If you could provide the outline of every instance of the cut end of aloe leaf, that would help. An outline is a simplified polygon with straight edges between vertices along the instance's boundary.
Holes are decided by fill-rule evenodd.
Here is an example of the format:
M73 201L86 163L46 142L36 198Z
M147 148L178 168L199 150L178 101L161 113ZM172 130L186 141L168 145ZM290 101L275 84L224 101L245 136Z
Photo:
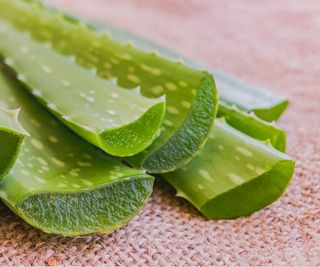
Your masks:
M259 176L253 180L243 184L242 185L220 195L204 204L199 210L207 217L211 219L231 219L252 214L254 212L263 208L277 200L284 192L290 181L294 171L294 161L282 161L274 165L271 170Z
M112 155L123 156L127 156L134 155L142 151L149 146L152 142L160 133L160 128L165 112L165 102L160 102L149 109L140 119L135 122L120 128L109 130L99 134L99 143L101 148L106 151Z
M221 219L234 218L247 215L268 205L280 197L287 187L294 171L294 162L291 158L275 149L268 143L259 141L248 136L228 125L222 117L216 120L205 147L200 151L194 159L182 168L174 172L162 175L177 191L177 195L186 199L190 202L202 213L210 219Z
M159 147L152 153L149 152L153 150L152 146L141 154L136 156L127 160L135 165L135 161L140 162L141 166L150 173L164 173L172 171L184 165L193 158L195 154L204 144L211 128L217 111L217 100L218 98L214 81L211 75L207 74L201 81L196 91L196 95L183 123L171 137L163 145Z
M20 151L23 142L25 138L28 134L26 130L22 127L18 120L18 117L20 109L13 110L7 109L1 106L2 105L0 102L0 182L3 178L9 171L15 162ZM2 84L0 80L0 89Z
M289 103L287 100L284 100L269 108L255 108L251 110L260 118L266 121L270 122L278 120L287 107Z
M56 234L64 236L75 236L93 233L106 233L111 232L127 223L131 219L140 211L145 204L152 191L153 183L153 178L149 176L136 176L129 179L124 178L119 181L96 188L71 192L54 192L33 193L23 199L13 208L7 200L6 202L15 212L27 222L33 226L47 233Z
M152 191L153 178L143 172L130 168L111 158L94 147L61 124L18 84L16 80L11 80L5 73L0 64L0 102L10 109L20 106L23 110L20 120L31 136L26 138L15 164L10 171L0 183L0 195L3 201L18 215L33 226L46 232L67 236L80 235L96 232L110 232L123 225L135 216L144 205ZM3 151L1 142L0 156Z
M239 109L234 105L231 106L220 100L219 105L218 117L222 117L226 120L228 124L240 131L256 139L261 141L270 142L272 146L282 152L285 152L286 148L286 135L285 131L279 128L273 123L268 122L263 120L259 118L252 112L248 113L243 111Z

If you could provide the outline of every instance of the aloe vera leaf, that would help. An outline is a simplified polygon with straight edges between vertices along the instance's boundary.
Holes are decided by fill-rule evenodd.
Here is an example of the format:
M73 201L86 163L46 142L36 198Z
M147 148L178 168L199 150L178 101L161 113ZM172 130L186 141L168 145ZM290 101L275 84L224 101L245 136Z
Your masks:
M249 84L222 71L216 68L211 68L205 63L193 60L188 57L170 49L164 47L155 42L131 33L125 30L116 27L108 23L104 22L93 21L73 14L65 14L63 15L70 20L75 22L81 20L85 20L89 25L97 30L103 31L107 31L112 37L120 42L133 44L139 49L147 51L158 51L160 55L168 59L175 60L182 60L187 64L196 68L205 69L211 69L214 74L216 84L220 95L220 99L231 105L235 105L242 110L248 112L252 111L260 118L269 122L276 121L282 114L288 105L288 102L286 98L280 95L271 92L263 88ZM58 11L54 6L47 7L53 11Z
M20 109L11 110L6 108L2 107L0 102L0 181L2 180L12 167L16 160L20 150L23 142L25 138L28 134L18 121L18 117ZM2 87L1 79L0 82L0 91Z
M198 71L183 64L164 59L153 53L149 53L139 50L128 44L122 44L105 35L101 35L81 23L76 23L65 17L41 7L37 4L28 3L24 1L8 1L1 1L0 16L13 22L18 28L32 33L33 37L43 41L49 41L55 49L64 54L76 56L78 63L88 68L96 68L99 76L108 79L117 78L119 85L129 89L140 85L143 96L155 98L165 94L167 102L165 119L160 136L144 151L136 156L127 158L128 162L136 167L141 167L152 173L158 173L167 172L179 168L192 158L197 150L203 146L212 125L216 112L217 96L214 81L211 75L204 71Z
M0 184L0 195L2 199L14 212L31 225L45 232L68 236L81 235L96 232L110 232L125 224L137 214L143 207L152 191L153 178L143 172L128 167L115 160L109 158L99 150L75 134L57 120L47 111L16 82L7 77L1 67L0 74L0 99L6 104L6 108L22 107L23 111L19 119L31 136L26 138L16 163Z
M145 149L158 135L165 111L165 98L152 99L142 96L139 91L132 91L123 89L114 84L98 77L62 55L55 52L45 45L34 40L24 33L18 31L4 20L0 20L0 54L6 58L5 62L18 74L18 78L27 85L32 94L36 97L64 123L81 136L108 153L117 156L131 156Z
M220 99L225 103L230 105L236 105L241 110L249 113L254 112L259 118L270 122L275 121L282 115L288 105L288 100L284 97L257 86L251 85L222 71L215 68L208 67L206 63L200 63L176 52L166 48L156 43L123 30L106 23L96 22L87 22L97 29L103 30L107 30L113 38L121 42L130 42L135 44L137 48L148 51L157 50L160 55L168 59L175 60L179 59L183 61L188 65L198 68L210 69L214 76L219 93Z
M285 131L279 128L273 123L267 122L257 117L254 112L247 113L238 109L235 105L231 106L227 104L220 100L218 113L217 117L224 117L228 124L240 131L258 140L265 141L269 141L272 146L282 152L285 152L286 148L286 135Z
M222 117L216 120L215 125L205 146L194 159L181 169L171 173L164 174L165 179L177 190L177 196L187 199L191 203L204 215L211 219L227 219L247 215L268 205L281 196L287 187L294 171L294 162L291 158L275 149L270 145L266 143L258 141L229 126Z

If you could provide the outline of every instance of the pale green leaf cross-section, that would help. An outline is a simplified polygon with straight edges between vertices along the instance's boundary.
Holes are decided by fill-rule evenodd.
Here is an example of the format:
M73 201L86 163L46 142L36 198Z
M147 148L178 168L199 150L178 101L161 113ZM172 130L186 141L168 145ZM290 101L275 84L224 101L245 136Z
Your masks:
M24 142L16 162L9 172L0 183L0 197L13 211L31 225L45 232L68 236L80 235L98 232L110 232L125 224L137 214L145 204L152 191L153 178L141 171L130 168L109 157L98 149L72 132L64 126L47 111L24 90L20 84L10 78L5 72L0 64L0 98L6 109L14 109L21 107L22 111L19 117L22 124L30 135Z

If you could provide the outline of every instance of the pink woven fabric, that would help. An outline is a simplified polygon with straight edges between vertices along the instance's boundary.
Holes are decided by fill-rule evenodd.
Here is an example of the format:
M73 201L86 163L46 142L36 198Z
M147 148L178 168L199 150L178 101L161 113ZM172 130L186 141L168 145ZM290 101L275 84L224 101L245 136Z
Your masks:
M282 198L267 208L248 217L230 221L209 221L204 218L186 202L175 198L173 190L163 182L157 182L152 198L142 213L126 226L112 234L104 235L99 234L78 238L65 238L47 235L30 227L5 207L1 207L0 230L0 264L49 265L63 264L84 265L104 264L109 265L320 265L320 82L320 2L316 0L271 0L267 1L239 0L230 1L220 0L130 0L119 0L115 1L97 0L86 1L74 0L50 0L55 3L92 18L108 21L176 49L190 56L210 63L238 76L286 95L291 100L291 106L280 121L280 126L288 131L288 153L297 159L296 173L290 187Z

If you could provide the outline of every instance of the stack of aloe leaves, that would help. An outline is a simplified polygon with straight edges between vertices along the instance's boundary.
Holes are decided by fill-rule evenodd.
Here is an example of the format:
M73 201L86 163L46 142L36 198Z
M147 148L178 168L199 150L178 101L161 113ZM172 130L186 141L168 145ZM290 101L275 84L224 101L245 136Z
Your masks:
M152 192L155 173L166 180L177 190L177 196L185 198L205 216L211 219L227 219L248 215L272 203L283 194L294 172L294 161L285 154L286 134L272 122L280 116L288 102L282 98L237 83L218 72L216 76L221 99L218 101L214 79L209 72L199 70L192 62L184 63L180 60L174 60L175 55L129 34L109 28L114 34L110 35L101 26L88 24L31 0L0 0L0 195L5 204L26 222L45 232L68 236L82 235L97 232L110 232L127 223L143 208ZM148 48L159 48L161 55Z

